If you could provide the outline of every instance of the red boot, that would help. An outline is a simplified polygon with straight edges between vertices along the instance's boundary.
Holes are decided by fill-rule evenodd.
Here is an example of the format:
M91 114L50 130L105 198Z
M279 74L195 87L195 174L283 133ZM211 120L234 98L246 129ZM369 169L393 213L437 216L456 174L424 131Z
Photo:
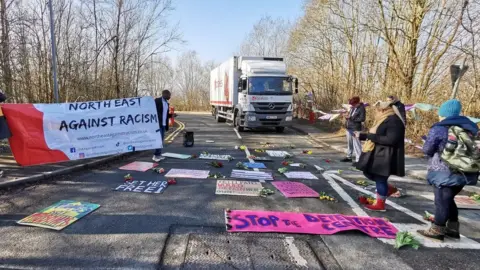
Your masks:
M386 211L385 206L385 199L381 199L377 197L376 202L375 204L369 205L365 205L365 208L372 211L384 212Z

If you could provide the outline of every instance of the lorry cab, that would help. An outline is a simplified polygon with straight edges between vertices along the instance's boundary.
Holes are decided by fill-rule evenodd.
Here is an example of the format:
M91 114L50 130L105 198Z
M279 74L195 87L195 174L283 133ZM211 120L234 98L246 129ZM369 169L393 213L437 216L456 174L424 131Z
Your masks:
M212 112L216 115L217 119L222 118L233 121L234 125L240 132L245 128L264 128L268 127L275 128L277 132L283 132L284 128L291 125L293 114L293 94L298 92L298 80L286 73L287 69L283 58L253 57L234 57L230 65L234 72L217 72L215 69L211 74L211 94ZM214 89L219 85L234 83L232 86L237 91L225 91L219 95L215 89L212 90L212 80ZM219 106L226 101L217 101L219 96L226 96L227 102L231 99L231 106ZM228 81L229 76L224 76L227 80L220 81L216 78L222 78L221 74L226 74L233 75L233 80ZM223 64L225 70L229 66L228 61ZM228 96L227 92L234 92Z

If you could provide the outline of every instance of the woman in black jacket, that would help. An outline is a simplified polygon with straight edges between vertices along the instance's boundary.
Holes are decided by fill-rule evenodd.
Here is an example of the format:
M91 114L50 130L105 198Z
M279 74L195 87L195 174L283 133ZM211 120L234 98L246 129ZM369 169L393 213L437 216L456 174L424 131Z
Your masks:
M376 109L375 121L373 126L368 133L355 133L361 140L366 141L362 149L362 153L359 161L356 166L359 170L363 171L365 176L369 179L376 182L377 194L377 202L371 205L366 205L366 208L373 211L385 211L385 201L389 194L388 179L390 175L405 176L405 155L404 146L405 124L397 108L389 102L378 102L374 105Z

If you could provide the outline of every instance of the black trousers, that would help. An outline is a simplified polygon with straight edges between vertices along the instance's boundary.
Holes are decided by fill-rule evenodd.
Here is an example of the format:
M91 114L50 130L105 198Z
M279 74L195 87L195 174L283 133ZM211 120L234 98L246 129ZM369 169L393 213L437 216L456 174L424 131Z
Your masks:
M464 186L460 186L444 187L439 188L434 186L435 206L435 224L439 226L445 226L447 221L458 221L458 209L454 200L455 196L462 190Z

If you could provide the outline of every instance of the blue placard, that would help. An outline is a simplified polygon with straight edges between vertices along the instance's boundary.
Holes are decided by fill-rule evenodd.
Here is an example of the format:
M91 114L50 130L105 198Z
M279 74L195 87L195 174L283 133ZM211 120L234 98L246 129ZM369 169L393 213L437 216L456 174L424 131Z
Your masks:
M248 168L252 168L253 170L253 168L262 169L266 169L266 167L264 163L255 163L246 162L242 163Z

